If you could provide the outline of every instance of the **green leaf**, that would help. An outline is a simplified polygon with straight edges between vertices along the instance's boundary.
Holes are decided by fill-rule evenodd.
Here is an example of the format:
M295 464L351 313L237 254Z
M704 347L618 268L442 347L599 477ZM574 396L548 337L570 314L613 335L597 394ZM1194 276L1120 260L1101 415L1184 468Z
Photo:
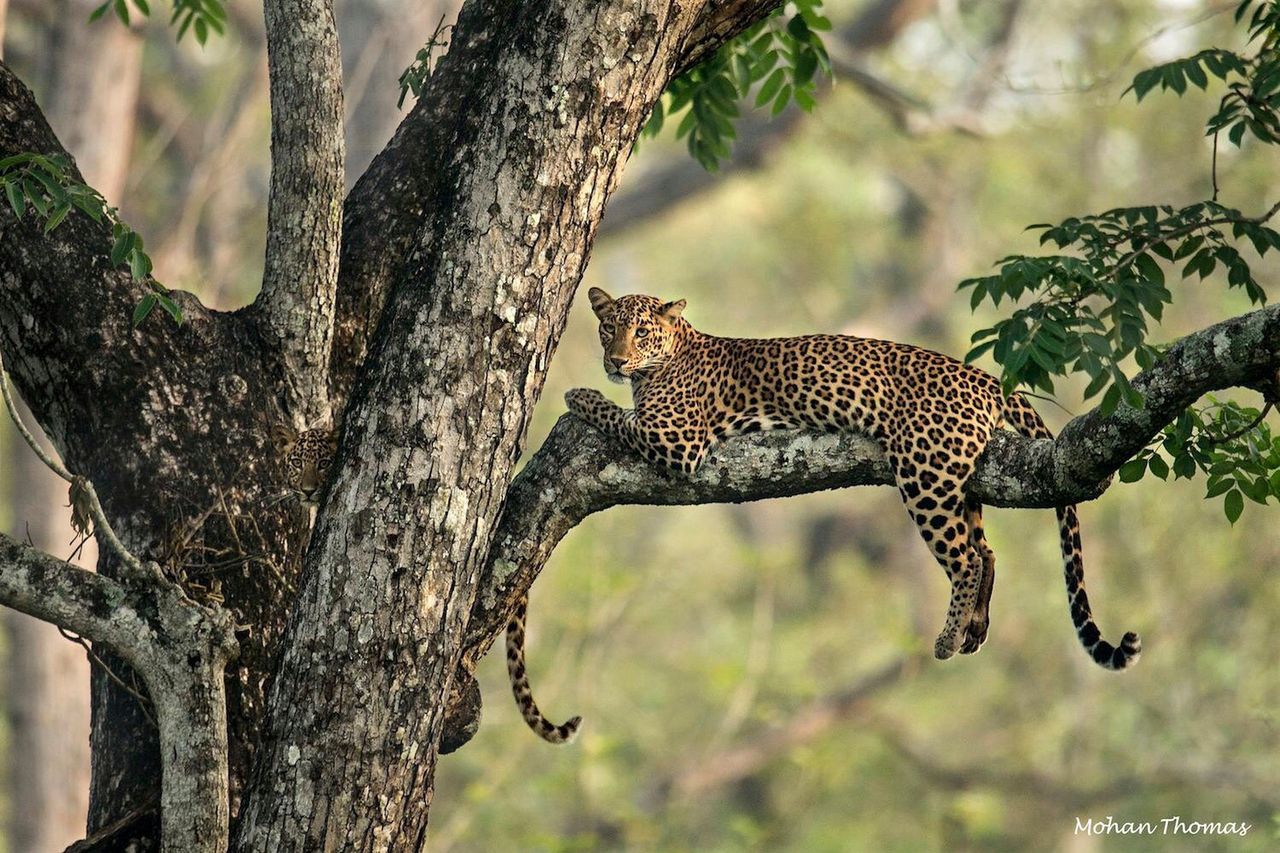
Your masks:
M1253 501L1260 504L1265 505L1266 501L1270 494L1270 485L1264 476L1248 482L1244 487L1245 494Z
M1161 456L1153 454L1148 461L1148 466L1152 474L1162 480L1166 480L1170 470L1168 465Z
M1233 526L1239 518L1243 511L1244 502L1242 494L1237 489L1233 489L1225 496L1223 509L1227 519Z
M816 54L811 51L806 51L798 58L793 70L793 81L797 88L811 81L817 70L818 60Z
M131 274L134 279L140 280L144 279L150 274L152 266L150 258L142 251L135 249L129 256L129 263Z
M1109 416L1114 413L1118 406L1121 398L1121 391L1118 385L1112 384L1108 388L1102 399L1100 406L1100 412L1104 417Z
M132 318L132 324L135 329L145 320L157 303L159 298L157 294L153 293L148 293L142 299L135 308Z
M1207 88L1208 80L1204 71L1197 62L1193 59L1187 61L1185 68L1187 78L1195 85L1202 90Z
M136 237L134 233L126 229L121 229L117 234L111 251L110 258L113 265L117 266L123 263L132 251Z
M786 28L788 33L799 42L808 42L811 36L808 26L801 14L791 17Z
M1186 453L1175 456L1172 470L1176 477L1181 478L1189 479L1195 474L1195 463L1192 457Z
M775 117L780 114L787 105L791 95L792 87L790 84L785 84L781 89L778 94L771 109L771 115Z
M128 25L129 23L129 15L128 8L124 0L114 0L114 9L117 16L123 24Z
M786 78L785 69L779 68L773 71L765 82L757 95L755 103L756 107L762 107L773 99L781 88Z
M5 183L5 190L9 203L17 218L21 219L25 209L25 201L21 187L16 181L10 181Z
M56 207L49 218L44 227L44 233L49 233L65 220L72 208L71 202L66 201Z
M1209 499L1220 496L1232 488L1232 482L1224 479L1211 480L1206 489L1205 499Z
M165 294L157 293L156 296L159 304L177 324L182 325L184 318L181 309L175 301Z
M1119 470L1119 476L1121 481L1127 483L1135 482L1141 479L1144 475L1147 469L1147 461L1144 459L1133 459L1121 466Z
M1136 257L1134 263L1143 277L1148 281L1160 285L1164 285L1164 274L1158 263L1148 255L1144 253Z

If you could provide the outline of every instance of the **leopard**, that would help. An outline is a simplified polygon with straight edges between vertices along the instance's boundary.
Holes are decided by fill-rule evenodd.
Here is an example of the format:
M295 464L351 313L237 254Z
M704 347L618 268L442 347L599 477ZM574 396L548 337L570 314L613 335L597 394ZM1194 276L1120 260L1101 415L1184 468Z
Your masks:
M871 437L886 454L900 496L923 541L950 581L950 598L944 625L932 649L938 660L977 652L988 638L996 558L985 537L982 504L966 492L967 483L995 430L1008 428L1030 439L1052 439L1053 434L1022 393L1005 394L997 377L973 365L919 346L849 335L821 334L762 339L720 337L700 332L683 317L686 300L667 301L641 294L614 297L594 286L587 293L598 324L604 371L610 381L630 384L634 407L624 410L595 389L574 388L564 396L570 413L653 463L687 475L696 472L713 446L730 437L762 431L855 432ZM1122 670L1136 663L1141 653L1140 635L1127 631L1117 646L1106 641L1095 623L1085 585L1079 518L1075 504L1056 508L1069 611L1078 639L1092 660L1107 670ZM525 680L516 694L527 722L543 737L557 743L561 730L540 717ZM508 660L523 665L523 626L527 601L520 602L519 630L508 633Z
M273 437L278 452L283 456L288 473L288 495L292 495L304 506L311 508L318 506L321 494L328 480L329 470L336 454L336 437L333 430L325 427L310 428L300 431L281 425L274 428Z

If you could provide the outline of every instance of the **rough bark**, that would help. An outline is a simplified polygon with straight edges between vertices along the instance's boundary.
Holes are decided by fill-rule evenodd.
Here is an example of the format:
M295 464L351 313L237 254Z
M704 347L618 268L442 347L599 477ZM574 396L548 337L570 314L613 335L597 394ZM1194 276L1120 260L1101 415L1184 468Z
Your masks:
M265 266L261 291L254 307L261 315L261 325L281 361L281 389L284 409L293 414L297 427L330 422L327 369L332 338L345 160L341 61L331 0L268 0L264 3L272 117L272 170Z
M60 850L85 834L89 787L90 671L84 650L62 637L54 627L16 612L5 613L7 674L6 709L11 728L5 757L11 778L9 839L12 850ZM142 40L132 29L116 27L93 33L84 24L94 4L81 2L58 2L58 15L47 43L43 85L48 94L45 104L47 117L75 151L77 162L88 180L113 204L120 201L128 167L140 78ZM67 554L75 537L70 527L66 484L46 468L22 442L13 441L9 448L11 535L50 553ZM90 540L74 561L84 568L96 564L97 546Z
M127 546L140 557L157 561L199 601L223 602L242 626L241 655L229 669L227 684L233 809L260 730L266 680L273 667L305 541L307 513L295 504L273 503L283 490L284 473L267 439L273 424L284 421L275 392L278 384L255 326L245 315L208 312L191 296L178 293L188 320L177 328L157 313L135 331L129 319L145 287L109 264L110 230L74 215L47 236L30 215L17 222L5 205L0 222L0 343L14 382L70 469L97 484L107 513ZM155 729L139 711L136 700L104 678L94 681L93 766L89 829L93 833L157 798L160 760ZM0 156L26 151L61 153L62 149L26 88L0 63ZM98 567L108 578L117 575L116 561L105 555Z
M731 6L759 10L767 4L709 4L710 25L701 3L609 3L567 0L550 4L474 3L464 8L425 108L447 119L430 126L421 152L448 152L422 197L435 213L417 242L404 280L396 287L346 416L341 470L322 510L270 705L267 751L255 774L236 838L241 849L274 850L293 838L310 847L419 849L423 846L443 712L476 584L530 414L585 263L599 218L637 131L694 37L699 50L736 30L719 17Z
M232 621L224 611L200 607L172 583L125 585L94 573L78 569L0 534L0 599L5 605L108 646L142 674L152 698L162 746L161 826L165 852L217 853L225 848L228 830L227 791L226 705L223 678L225 664L236 652Z

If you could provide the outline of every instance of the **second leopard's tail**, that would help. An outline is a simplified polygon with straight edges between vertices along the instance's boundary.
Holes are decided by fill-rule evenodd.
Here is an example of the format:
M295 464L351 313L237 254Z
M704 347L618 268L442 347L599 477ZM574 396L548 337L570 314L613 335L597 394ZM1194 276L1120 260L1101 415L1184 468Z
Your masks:
M579 715L558 726L546 719L533 698L525 664L525 622L529 597L525 596L519 603L507 627L506 638L507 665L512 689L516 702L527 725L544 740L556 744L564 744L573 740L578 731L582 719Z
M1114 646L1103 639L1094 621L1085 587L1079 523L1075 505L1057 508L1066 586L1072 620L1081 643L1096 663L1110 670L1121 670L1137 662L1141 652L1141 640L1138 634L1130 632L1124 634L1119 645ZM1053 438L1052 434L1038 414L1021 395L1015 394L1005 400L1004 420L1020 434L1031 438Z

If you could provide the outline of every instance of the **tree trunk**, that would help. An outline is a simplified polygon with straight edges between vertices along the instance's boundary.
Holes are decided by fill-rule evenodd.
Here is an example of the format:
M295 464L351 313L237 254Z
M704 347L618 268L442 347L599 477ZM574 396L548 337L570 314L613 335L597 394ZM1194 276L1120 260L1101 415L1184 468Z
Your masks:
M208 312L192 296L177 294L188 320L178 328L157 313L135 330L129 319L146 286L109 264L110 228L74 215L47 236L30 215L19 221L4 211L5 249L24 245L28 251L0 251L0 336L11 378L71 469L95 482L109 516L126 545L141 558L156 561L198 601L224 604L240 626L240 657L226 670L232 812L261 727L267 676L273 670L306 537L307 512L296 504L275 501L284 492L285 471L268 439L273 425L287 421L277 401L278 375L256 328L245 315ZM107 827L159 798L159 756L155 728L140 710L138 700L104 677L95 679L93 691L93 784L90 801L90 831ZM57 153L62 150L26 88L0 64L0 151ZM127 667L104 649L101 656L124 681L132 680ZM104 555L98 571L116 577L116 560Z
M9 844L12 851L63 849L84 835L90 785L89 714L89 669L84 650L61 636L54 627L14 611L4 613L6 637L6 713L11 725L7 753L10 805ZM86 22L94 3L62 2L50 45L45 82L50 122L72 146L86 179L114 204L122 195L132 138L141 64L142 40L128 28L114 27L90 34ZM70 526L66 484L43 466L20 440L8 444L11 518L10 534L51 554L69 555L73 534ZM84 567L94 566L97 558L96 542L89 541L73 562Z
M445 153L448 167L437 171L424 200L436 214L417 242L415 261L390 301L347 415L340 473L322 509L270 706L266 751L252 783L237 838L240 849L270 851L303 838L306 849L422 849L444 710L480 572L534 403L588 256L595 228L639 127L684 55L682 51L700 18L702 4L634 3L564 0L540 4L498 3L464 8L426 109L445 119L430 127L427 151Z

